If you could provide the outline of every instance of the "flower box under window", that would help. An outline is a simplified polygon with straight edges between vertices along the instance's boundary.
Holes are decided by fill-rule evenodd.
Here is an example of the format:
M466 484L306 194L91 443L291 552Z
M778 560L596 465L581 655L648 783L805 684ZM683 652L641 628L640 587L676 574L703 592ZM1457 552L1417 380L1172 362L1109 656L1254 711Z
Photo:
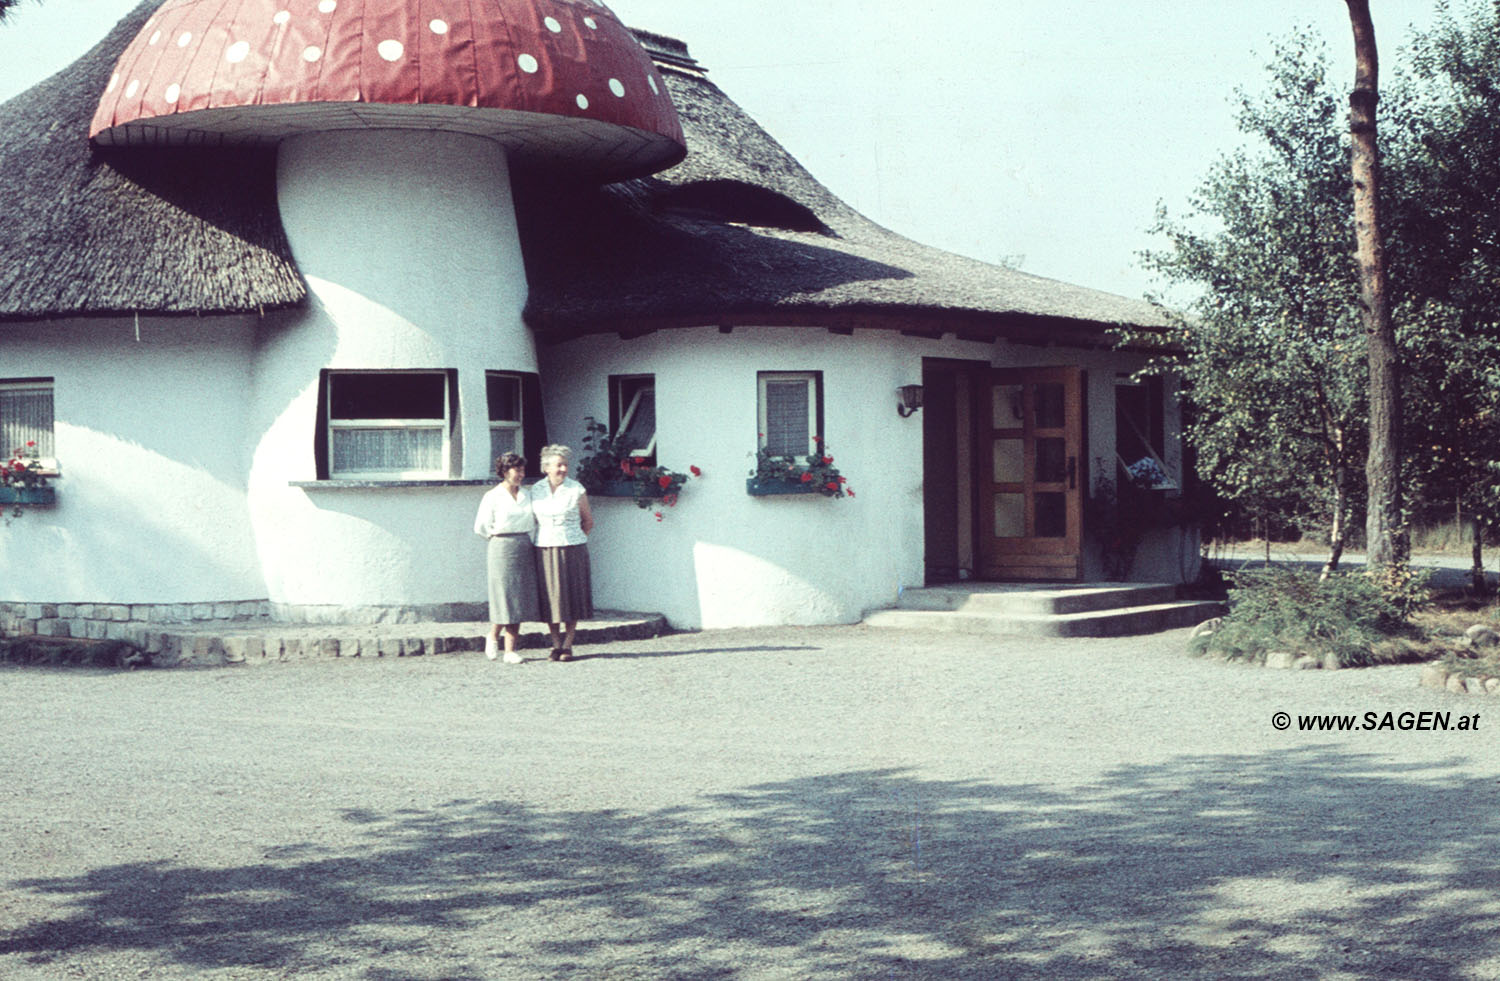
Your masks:
M0 488L0 504L47 505L52 505L56 503L56 489L52 487L19 487L9 486Z
M795 482L784 480L768 480L764 481L751 477L746 480L747 493L752 496L797 495L814 495L822 493L815 482Z

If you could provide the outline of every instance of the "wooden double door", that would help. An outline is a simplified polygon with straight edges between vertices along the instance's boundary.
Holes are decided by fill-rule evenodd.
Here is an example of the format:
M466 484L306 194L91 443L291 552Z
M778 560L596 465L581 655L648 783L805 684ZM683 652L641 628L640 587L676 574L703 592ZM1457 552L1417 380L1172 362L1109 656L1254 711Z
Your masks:
M976 422L980 463L977 485L979 575L985 579L1078 580L1082 575L1082 533L1085 474L1083 452L1084 378L1078 368L990 369L987 398Z

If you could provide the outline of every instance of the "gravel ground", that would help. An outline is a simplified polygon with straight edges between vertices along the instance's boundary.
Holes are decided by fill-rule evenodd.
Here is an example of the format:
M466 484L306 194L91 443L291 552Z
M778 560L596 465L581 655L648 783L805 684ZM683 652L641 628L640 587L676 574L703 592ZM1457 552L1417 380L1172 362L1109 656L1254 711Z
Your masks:
M581 661L504 666L476 655L290 663L243 669L116 672L0 667L0 731L9 750L0 816L0 978L32 979L437 979L1250 978L1500 978L1500 703L1418 689L1416 666L1332 672L1271 672L1185 657L1185 630L1142 638L1001 640L847 627L704 632L580 649ZM1298 732L1298 714L1429 711L1478 716L1479 730ZM1288 732L1271 725L1278 710L1295 717Z

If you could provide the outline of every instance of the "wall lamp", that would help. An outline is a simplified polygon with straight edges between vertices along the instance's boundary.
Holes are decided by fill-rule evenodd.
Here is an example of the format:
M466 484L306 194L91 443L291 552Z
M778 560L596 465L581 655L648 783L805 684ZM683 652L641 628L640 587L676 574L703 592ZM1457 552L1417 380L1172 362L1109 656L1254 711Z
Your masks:
M908 417L923 407L923 386L919 384L900 386L898 392L900 403L898 407L898 412L902 418Z

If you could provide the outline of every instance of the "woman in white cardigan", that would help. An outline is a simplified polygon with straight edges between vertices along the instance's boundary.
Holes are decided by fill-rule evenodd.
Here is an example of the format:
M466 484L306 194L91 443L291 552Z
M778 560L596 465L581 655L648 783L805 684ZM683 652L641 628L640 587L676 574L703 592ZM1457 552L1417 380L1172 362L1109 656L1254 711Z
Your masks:
M531 487L531 498L537 522L536 538L538 571L544 617L548 622L552 640L551 660L572 661L576 621L593 617L590 570L587 540L594 523L588 496L581 484L567 477L571 452L567 446L549 445L541 450L541 466L546 478Z
M541 617L535 555L531 539L537 529L530 496L521 484L526 468L526 459L514 453L507 453L496 459L496 470L502 481L483 496L475 521L475 532L488 539L487 568L490 631L486 636L485 653L492 661L499 653L503 633L504 662L514 664L523 661L516 651L521 621L537 622Z

